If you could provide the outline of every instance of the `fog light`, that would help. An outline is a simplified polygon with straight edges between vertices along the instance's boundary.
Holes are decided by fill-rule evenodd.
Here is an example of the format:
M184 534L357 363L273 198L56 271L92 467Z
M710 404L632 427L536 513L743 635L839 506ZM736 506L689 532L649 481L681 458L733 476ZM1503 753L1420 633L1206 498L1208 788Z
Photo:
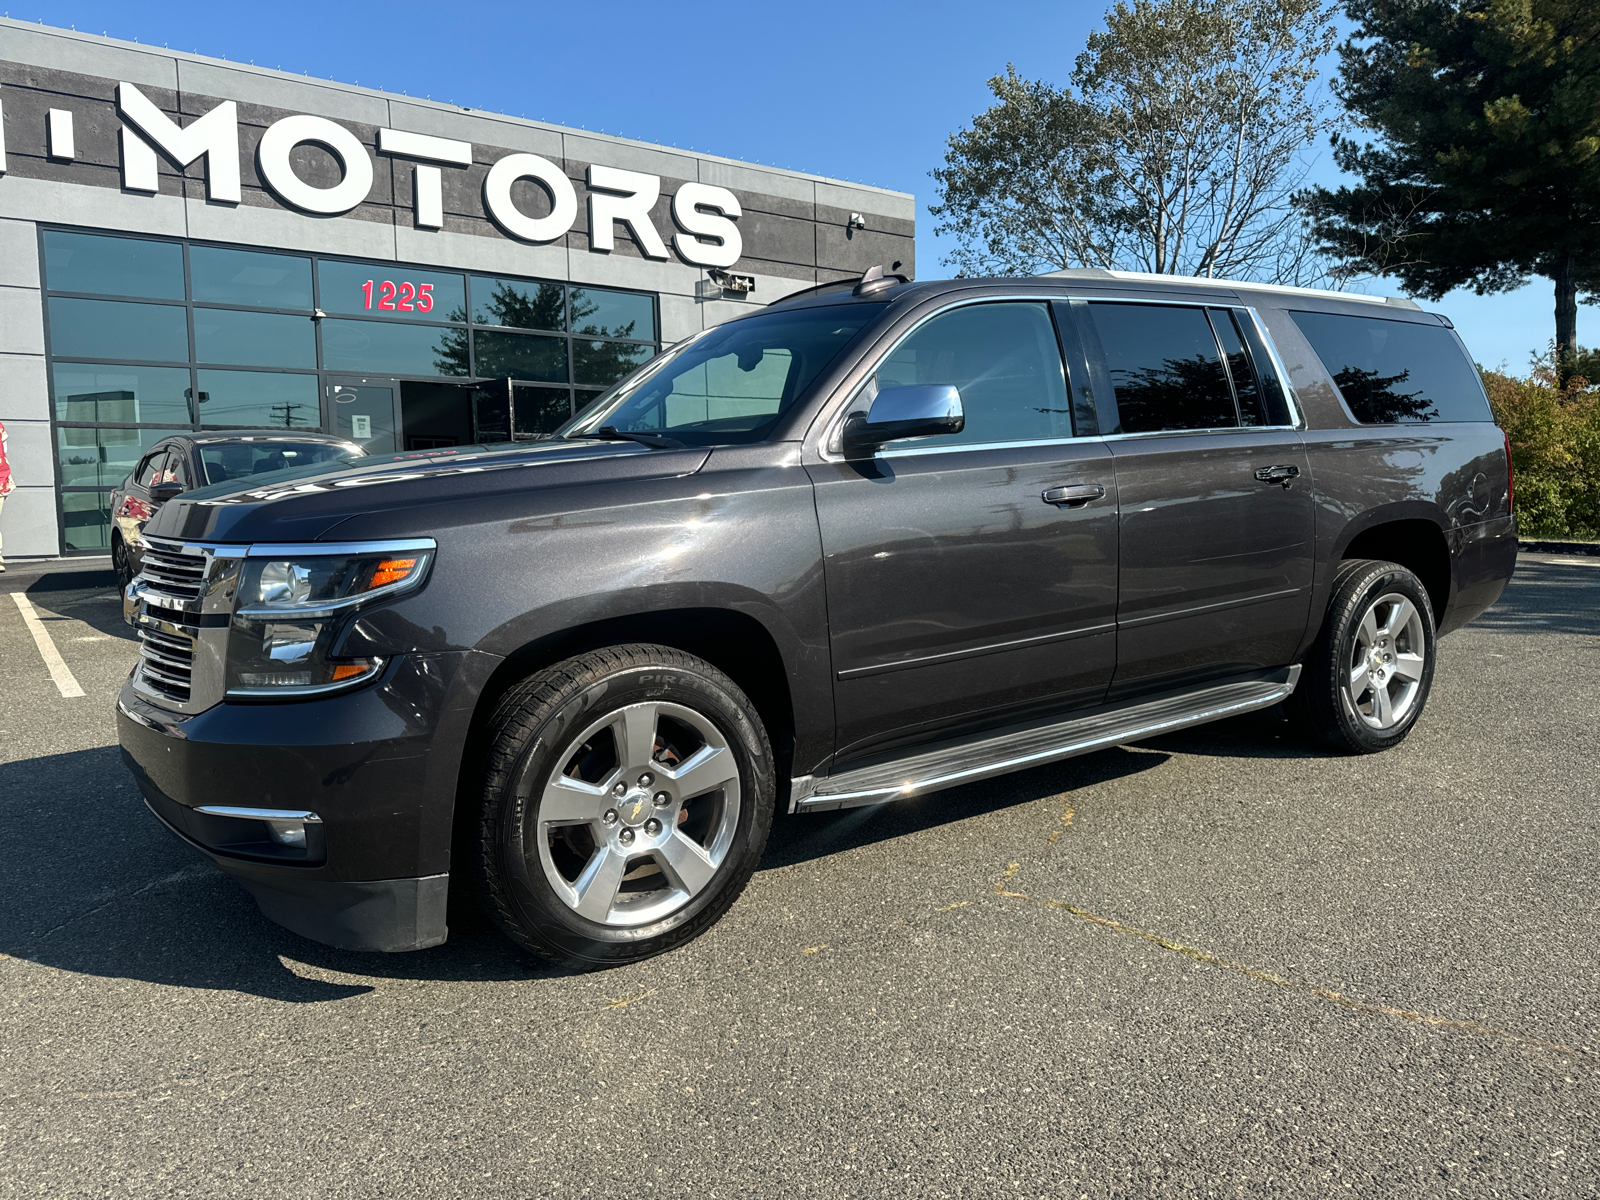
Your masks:
M270 840L279 845L303 849L306 847L306 835L304 822L299 820L269 820L265 822Z
M210 817L220 817L244 821L260 821L265 826L269 840L275 844L302 850L307 848L307 825L321 825L321 817L313 811L294 809L261 808L226 805L201 805L195 811Z

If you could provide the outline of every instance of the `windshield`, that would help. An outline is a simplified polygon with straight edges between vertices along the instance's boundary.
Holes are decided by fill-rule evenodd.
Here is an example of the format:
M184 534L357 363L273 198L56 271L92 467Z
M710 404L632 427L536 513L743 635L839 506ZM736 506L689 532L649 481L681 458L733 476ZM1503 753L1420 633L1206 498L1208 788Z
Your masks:
M557 437L577 437L607 426L623 432L654 434L694 446L757 442L764 438L817 377L885 306L877 304L849 304L767 313L718 326L668 352L558 432Z
M361 456L361 451L356 446L315 442L297 442L273 441L232 442L201 444L200 453L208 485L243 479L291 468L342 461Z

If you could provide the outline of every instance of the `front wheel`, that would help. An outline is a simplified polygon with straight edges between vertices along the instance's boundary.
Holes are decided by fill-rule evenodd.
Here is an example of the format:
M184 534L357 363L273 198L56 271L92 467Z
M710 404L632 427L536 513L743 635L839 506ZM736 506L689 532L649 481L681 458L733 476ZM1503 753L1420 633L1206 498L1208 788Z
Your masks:
M112 564L120 591L124 592L135 576L126 544L120 536L114 536L112 542Z
M1429 693L1435 665L1437 641L1431 603L1415 574L1393 562L1353 560L1340 564L1323 628L1306 661L1302 678L1287 707L1298 725L1315 739L1355 754L1384 751L1402 741L1421 715Z
M754 706L727 676L702 659L662 646L624 645L584 654L541 671L511 690L492 715L478 842L479 876L487 909L504 932L525 949L568 966L591 967L636 961L681 945L713 925L734 902L755 869L770 829L775 801L774 765L767 737Z

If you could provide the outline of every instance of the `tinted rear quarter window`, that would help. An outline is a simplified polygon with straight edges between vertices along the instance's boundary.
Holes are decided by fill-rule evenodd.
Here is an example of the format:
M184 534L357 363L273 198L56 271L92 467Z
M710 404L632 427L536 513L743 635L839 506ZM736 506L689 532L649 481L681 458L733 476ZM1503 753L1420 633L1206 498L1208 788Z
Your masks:
M1487 422L1493 419L1478 373L1451 332L1439 326L1383 318L1293 311L1291 315L1336 383L1355 420L1365 424L1424 422Z

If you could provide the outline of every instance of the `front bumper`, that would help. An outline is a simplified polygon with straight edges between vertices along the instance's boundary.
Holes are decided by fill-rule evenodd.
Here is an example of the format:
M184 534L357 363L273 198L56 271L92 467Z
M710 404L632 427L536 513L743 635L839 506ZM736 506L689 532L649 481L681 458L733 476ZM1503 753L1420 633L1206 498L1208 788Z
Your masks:
M170 829L247 887L266 916L298 933L343 949L396 951L422 948L444 941L452 819L463 745L479 685L496 660L467 651L398 657L375 685L316 700L269 704L220 704L190 716L155 706L126 682L117 703L120 747L149 807ZM322 823L308 827L304 846L278 846L268 838L265 822L200 812L215 807L315 812Z

